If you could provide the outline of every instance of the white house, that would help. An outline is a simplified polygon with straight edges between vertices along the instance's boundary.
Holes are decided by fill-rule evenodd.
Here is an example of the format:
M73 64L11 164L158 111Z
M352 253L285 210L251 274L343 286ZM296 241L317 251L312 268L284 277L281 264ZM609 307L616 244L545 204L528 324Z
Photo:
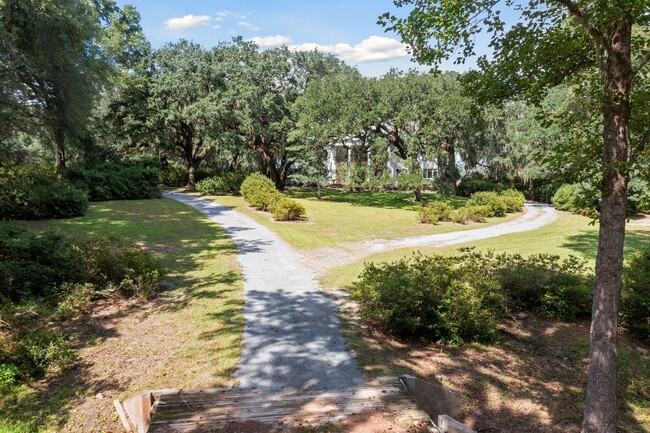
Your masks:
M341 164L351 162L354 148L360 146L360 140L356 139L347 140L340 142L331 143L327 150L327 157L328 179L333 183L337 183L340 181L339 168ZM399 157L390 149L388 149L388 159L387 166L390 171L391 177L396 179L399 174L405 167L404 161ZM428 160L418 155L418 161L421 168L423 177L428 179L432 179L436 176L438 168L438 162L434 160ZM370 152L366 153L366 163L370 166ZM461 160L457 154L457 161Z

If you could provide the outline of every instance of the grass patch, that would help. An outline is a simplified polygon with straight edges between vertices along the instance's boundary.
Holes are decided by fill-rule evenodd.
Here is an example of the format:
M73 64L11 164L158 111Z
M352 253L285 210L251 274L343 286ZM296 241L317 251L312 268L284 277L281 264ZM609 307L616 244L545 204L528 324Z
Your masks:
M149 301L107 299L94 302L92 312L73 321L57 324L69 337L78 351L78 359L71 370L16 389L0 400L0 433L118 431L121 427L112 406L113 399L126 397L146 389L219 387L233 385L232 375L240 358L242 325L243 285L236 258L236 248L224 230L196 210L172 200L156 200L102 202L91 205L86 216L73 219L29 223L28 228L36 231L51 229L74 235L117 233L143 246L161 258L168 271L169 287Z
M419 250L423 254L456 254L460 248L471 246L482 252L490 250L500 253L520 254L525 256L533 254L548 254L557 255L563 258L574 255L587 260L590 267L595 266L595 262L598 240L598 226L590 224L590 218L561 211L557 220L550 224L536 230L499 236L469 243L443 247L425 247L400 249L373 255L361 261L344 266L330 269L321 280L324 287L331 288L348 288L363 270L365 261L374 263L398 260ZM650 226L630 226L627 230L625 245L627 255L639 251L650 242Z
M254 210L247 205L241 197L227 196L209 196L205 197L249 216L274 231L285 241L292 246L299 249L308 249L324 247L333 247L350 242L362 241L372 239L392 239L472 229L496 224L513 219L522 214L510 214L504 218L489 218L485 224L476 224L462 225L446 222L438 225L422 224L418 222L417 211L420 205L411 201L411 194L398 192L368 192L352 193L335 190L323 190L321 201L317 199L313 190L303 189L293 189L286 192L288 196L297 200L306 210L306 221L294 222L274 222L270 214ZM454 206L461 206L466 199L454 198ZM425 194L429 200L434 200L437 196L430 194Z

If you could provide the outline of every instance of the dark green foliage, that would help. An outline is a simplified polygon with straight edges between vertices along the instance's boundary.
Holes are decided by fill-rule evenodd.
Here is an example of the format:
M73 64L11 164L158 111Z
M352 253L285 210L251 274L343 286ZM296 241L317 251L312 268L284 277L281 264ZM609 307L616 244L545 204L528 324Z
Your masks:
M267 177L259 173L252 173L243 181L240 190L241 194L250 205L261 210L269 210L272 204L281 193L277 190L274 183Z
M518 255L509 255L503 254L495 257L503 289L509 300L509 308L518 311L532 311L550 318L558 318L566 320L589 317L591 310L591 290L594 279L586 273L585 262L571 255L568 259L562 260L557 256L540 254L525 258Z
M305 214L305 208L301 204L296 201L286 197L282 197L275 202L272 209L272 213L275 220L280 221L297 220L302 218Z
M217 195L238 194L240 190L242 183L246 177L246 173L240 172L225 172L225 173L204 179L196 183L196 190L204 194L211 195Z
M145 297L151 294L151 282L157 284L162 274L162 269L156 259L149 253L127 243L122 238L103 236L90 236L82 240L78 240L53 232L46 232L38 234L30 233L13 225L2 224L0 230L0 298L18 302L36 298L43 299L54 299L62 295L62 289L67 283L76 284L92 283L98 290L117 290L124 296L136 295Z
M387 331L402 336L422 336L429 339L455 342L470 341L488 341L494 338L500 313L500 305L504 304L496 276L488 269L484 269L485 263L470 257L422 256L417 255L392 263L368 264L354 287L353 298L360 303L360 316Z
M252 173L246 177L241 186L240 192L246 201L252 206L260 210L272 212L275 219L279 221L291 220L295 220L303 218L305 214L305 210L303 206L297 202L285 196L277 190L274 183L267 177L259 173Z
M91 201L121 200L148 199L159 198L161 178L160 171L158 167L142 163L105 163L89 168L76 167L65 170L64 176L80 188L85 188L88 192Z
M621 323L635 335L647 341L650 341L650 249L646 249L630 258L626 265L623 280L623 288L621 298L621 304L620 319Z
M0 219L26 219L65 218L84 215L89 201L87 194L83 189L77 188L71 183L58 175L50 168L23 166L12 168L0 168Z
M510 189L501 192L487 191L474 193L467 202L467 206L487 206L489 209L489 213L484 216L491 217L503 217L507 213L518 212L522 210L524 203L524 195L517 191Z
M507 180L497 180L489 178L477 173L474 173L463 178L457 187L456 192L458 196L468 197L477 192L488 191L494 191L499 192L509 188L512 186Z
M588 316L590 312L592 277L585 272L584 263L572 258L562 261L556 256L541 255L525 258L515 255L465 252L457 256L434 255L425 257L419 255L391 263L368 264L355 285L352 296L359 304L361 316L384 330L402 336L421 336L431 339L457 342L468 341L489 341L496 336L496 326L508 311L525 311L538 313L548 317L569 320Z
M421 223L425 223L436 224L440 221L449 221L450 214L453 210L453 206L447 202L438 201L434 201L420 207L418 211L418 218Z

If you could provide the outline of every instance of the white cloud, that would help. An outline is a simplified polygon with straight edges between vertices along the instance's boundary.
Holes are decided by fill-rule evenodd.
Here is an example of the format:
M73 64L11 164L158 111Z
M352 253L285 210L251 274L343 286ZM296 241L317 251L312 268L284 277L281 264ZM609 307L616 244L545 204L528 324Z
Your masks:
M253 42L257 45L262 48L267 47L274 47L283 45L287 45L291 42L291 38L287 36L281 35L276 35L272 36L264 36L266 37L258 36L249 39L249 41Z
M208 24L212 19L210 16L204 15L197 16L189 14L191 15L186 15L180 18L174 18L170 19L165 22L165 28L169 30L176 31L181 31L190 29L196 27L204 26Z
M298 51L311 51L315 49L340 55L343 59L351 62L362 63L408 57L407 46L394 39L381 36L371 36L355 45L351 45L346 43L339 43L332 45L326 45L314 43L306 43L290 46L291 49Z
M258 26L254 24L244 21L239 21L237 24L240 26L250 30L256 31L261 30L261 27Z

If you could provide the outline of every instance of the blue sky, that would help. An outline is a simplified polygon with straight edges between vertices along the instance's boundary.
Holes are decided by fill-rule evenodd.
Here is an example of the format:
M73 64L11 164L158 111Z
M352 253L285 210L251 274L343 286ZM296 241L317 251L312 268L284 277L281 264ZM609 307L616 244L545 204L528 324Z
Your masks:
M117 0L120 5L131 4L139 10L144 33L155 48L182 38L193 40L208 48L239 35L255 41L263 48L286 44L295 49L318 49L335 53L350 64L357 66L365 76L379 76L393 67L404 70L416 66L395 34L385 32L376 22L379 15L385 11L397 12L391 0L340 0L318 1L278 0L263 1L201 0ZM470 65L458 66L450 63L442 65L442 69L465 70Z

